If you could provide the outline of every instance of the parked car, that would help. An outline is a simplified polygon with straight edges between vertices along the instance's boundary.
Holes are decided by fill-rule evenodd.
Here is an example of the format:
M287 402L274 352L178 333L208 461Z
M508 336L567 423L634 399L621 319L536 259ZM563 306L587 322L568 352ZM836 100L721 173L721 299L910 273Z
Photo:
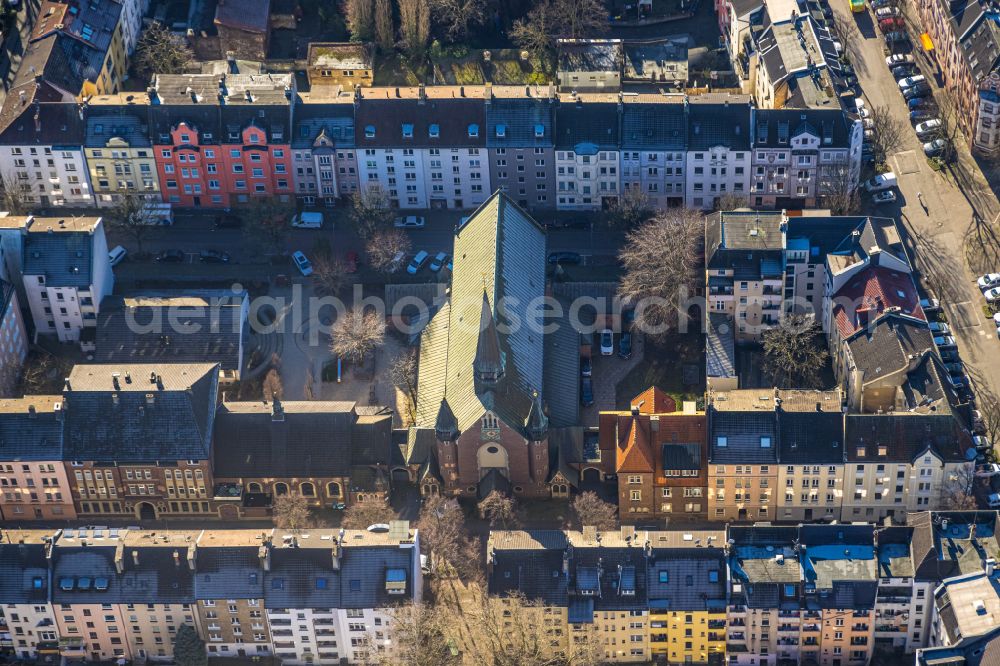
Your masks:
M885 190L877 193L873 197L873 203L880 204L893 203L897 201L897 196L895 192L891 190Z
M919 300L920 307L926 311L932 311L940 309L940 301L935 298L923 298Z
M199 256L199 260L204 263L228 263L230 260L230 255L228 253L216 250L209 249L209 250L202 250Z
M871 118L863 118L862 123L865 130L870 130L874 131L875 127L874 120Z
M865 189L869 192L877 192L889 189L897 185L897 178L893 172L886 172L870 179L864 183Z
M987 499L987 503L989 508L1000 508L1000 494L994 493L989 495Z
M448 253L442 251L437 253L429 265L429 269L433 272L439 272L442 267L447 263L448 257Z
M950 374L946 376L949 383L955 391L960 391L965 388L966 388L966 384L963 378Z
M986 436L982 435L975 435L971 438L975 448L989 450L992 446L990 440Z
M870 118L871 114L867 107L862 105L862 106L857 107L857 112L859 116L864 119Z
M109 253L109 258L110 266L114 267L120 263L125 259L127 252L124 247L119 245L112 249Z
M888 18L881 18L878 23L879 28L883 33L901 30L905 29L905 23L901 17L892 17Z
M589 356L585 356L581 358L580 364L581 374L582 377L592 377L592 360Z
M320 229L323 225L324 217L322 212L308 211L304 211L297 214L292 217L291 226L295 228L310 229Z
M394 256L387 269L385 270L389 273L394 273L398 271L402 266L405 259L405 253L402 251L397 251Z
M900 89L903 90L914 86L920 83L925 83L926 79L923 75L917 74L901 79L897 82Z
M959 354L957 350L942 349L940 351L940 355L943 361L950 362L956 362L960 360Z
M153 260L160 263L181 263L185 261L186 256L184 252L178 249L168 249L160 252Z
M926 97L919 97L908 99L907 104L909 110L937 110L937 105L933 98L931 98L924 96Z
M985 463L987 464L977 466L975 470L975 477L985 478L992 477L1000 474L1000 464L994 463Z
M931 94L931 87L925 83L918 83L918 84L906 89L903 93L904 98L907 100L929 97Z
M425 218L421 216L405 216L395 218L394 223L394 227L408 229L417 229L424 228L425 224Z
M915 64L903 64L905 65L900 65L892 69L891 72L897 81L914 75L915 72L920 73Z
M427 261L429 257L428 251L421 250L413 257L407 268L407 273L414 275L420 270Z
M1000 312L998 312L993 314L993 321L996 326L1000 327Z
M1000 273L991 273L980 276L977 280L977 284L981 291L995 287L1000 286Z
M548 255L548 262L551 264L577 264L581 263L581 255L575 252L569 252L566 251L562 252L553 252Z
M345 255L345 272L352 274L357 272L358 262L358 253L352 250L347 252Z
M313 273L313 269L310 262L302 251L295 251L292 256L293 261L297 268L304 277L307 277Z
M927 157L939 157L944 153L949 143L944 139L939 138L923 144L923 151Z
M935 321L928 324L929 329L935 334L940 335L946 335L951 333L950 327L946 323L940 322Z
M989 302L995 302L1000 300L1000 287L995 287L985 291L984 294L985 299Z
M932 119L918 123L914 128L918 137L923 138L929 137L939 132L941 127L941 121L937 118L932 118Z
M891 18L901 17L901 12L897 7L891 6L884 6L876 9L874 13L877 20L881 20Z
M970 413L970 419L973 431L975 434L982 435L985 433L985 423L983 420L981 412L974 408Z
M621 334L619 342L619 356L624 359L628 359L631 357L632 349L632 334L626 331Z
M593 405L594 401L592 377L581 377L581 384L580 399L582 406L587 407Z
M886 42L890 44L900 44L909 42L909 35L904 31L893 31L885 34L884 35Z
M910 54L894 54L886 57L886 65L890 67L890 68L901 64L913 64L915 61L914 56Z
M915 124L935 118L936 116L934 111L919 109L917 110L911 111L909 116L911 124Z
M873 10L876 10L883 7L890 6L894 5L895 0L871 0L870 5Z
M942 335L940 336L935 336L933 339L934 344L939 347L956 347L956 342L953 336L947 335Z
M609 356L614 353L613 331L609 328L604 328L600 334L600 350L602 355Z

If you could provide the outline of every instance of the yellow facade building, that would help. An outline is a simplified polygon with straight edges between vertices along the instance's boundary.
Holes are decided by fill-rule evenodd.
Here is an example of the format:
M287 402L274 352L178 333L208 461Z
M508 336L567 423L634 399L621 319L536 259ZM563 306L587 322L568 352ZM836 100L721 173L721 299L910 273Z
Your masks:
M150 138L145 95L136 96L115 94L92 97L86 113L85 157L98 207L114 207L124 194L138 194L152 201L160 201L160 185Z

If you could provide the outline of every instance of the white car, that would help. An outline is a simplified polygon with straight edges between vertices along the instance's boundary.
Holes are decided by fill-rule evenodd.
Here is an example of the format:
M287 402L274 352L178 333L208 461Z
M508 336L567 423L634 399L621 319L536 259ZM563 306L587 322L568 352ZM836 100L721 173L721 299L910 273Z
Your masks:
M882 20L897 17L901 15L901 13L899 9L895 7L882 7L875 10L875 15L877 20Z
M871 117L871 112L863 105L857 107L857 112L859 116L863 119L867 119Z
M413 258L407 267L407 273L414 275L420 270L427 261L429 257L428 251L420 250Z
M419 229L425 227L425 219L421 216L406 216L404 217L397 217L394 222L394 227L408 229Z
M1000 474L1000 466L996 463L987 463L976 467L975 474L976 477L985 478L991 477Z
M922 75L918 75L907 77L898 81L899 88L902 90L905 90L914 86L921 82L925 82L926 78Z
M989 302L995 302L1000 300L1000 287L994 287L984 292L985 299Z
M297 251L292 254L293 261L300 272L303 276L307 277L313 273L313 269L310 262L307 258L304 253L300 251Z
M886 65L890 68L906 64L914 64L915 60L913 56L909 54L894 54L886 58Z
M600 346L601 354L605 356L613 355L614 351L613 333L611 329L606 328L600 332Z
M886 190L876 193L873 197L873 203L878 204L893 203L897 201L897 196L895 192L891 190Z
M1000 312L996 312L998 313L994 313L993 318L994 324L998 327L1000 327Z
M922 138L928 136L941 129L941 123L940 119L934 118L929 120L919 123L914 128L918 137Z
M987 449L991 448L990 440L986 437L981 435L976 435L971 438L976 449Z
M1000 273L989 273L991 274L986 274L978 278L977 284L981 290L989 289L995 287L1000 286Z

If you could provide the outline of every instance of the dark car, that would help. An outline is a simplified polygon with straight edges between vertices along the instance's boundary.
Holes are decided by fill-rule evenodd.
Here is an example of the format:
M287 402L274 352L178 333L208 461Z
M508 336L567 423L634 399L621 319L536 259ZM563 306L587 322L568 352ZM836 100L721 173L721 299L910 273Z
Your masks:
M553 252L548 255L548 262L551 264L577 264L581 263L581 255L575 252L562 251L564 252Z
M955 375L964 375L964 364L959 361L952 362L946 363L945 362L945 366L949 373Z
M581 404L585 407L593 406L594 400L592 379L589 377L583 377L581 380L581 387L580 398Z
M948 362L960 362L960 357L957 350L953 349L940 349L940 355L943 361Z
M200 253L199 260L204 263L227 263L230 261L230 257L227 253L216 250L205 250Z
M936 102L931 98L914 98L908 100L907 103L908 107L911 111L920 109L933 110L937 108Z
M891 71L895 79L902 79L920 72L915 64L904 64L894 67Z
M162 263L181 263L185 261L186 256L183 251L176 249L169 249L160 252L154 259L154 261Z
M592 377L592 359L589 357L581 357L580 368L582 377Z
M910 112L909 118L911 123L915 124L937 117L935 112L925 109L919 109Z
M214 225L216 229L231 228L242 228L242 219L234 215L221 214L216 216Z
M632 349L632 340L631 333L626 331L621 334L619 344L619 350L618 355L623 359L628 359L631 357Z
M904 98L908 101L917 98L923 98L931 96L931 89L929 85L925 83L919 83L907 89L903 93Z
M885 39L887 43L894 44L909 43L909 36L905 31L899 30L885 33Z

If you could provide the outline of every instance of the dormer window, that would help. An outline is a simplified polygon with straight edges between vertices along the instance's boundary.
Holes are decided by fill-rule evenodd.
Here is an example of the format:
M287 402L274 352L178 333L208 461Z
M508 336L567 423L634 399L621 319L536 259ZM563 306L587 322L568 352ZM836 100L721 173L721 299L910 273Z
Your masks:
M402 134L403 138L413 138L413 124L408 123L404 123L402 126Z
M536 124L534 127L534 134L535 138L540 138L544 137L545 131L544 125L540 124Z
M436 123L431 123L429 127L428 133L430 138L439 138L440 134L440 126Z
M375 137L376 131L374 125L367 125L365 128L365 137L370 139Z
M506 136L506 125L501 123L496 125L495 131L498 138L502 138Z
M470 124L468 127L468 136L471 138L477 138L479 135L479 128L478 124Z

